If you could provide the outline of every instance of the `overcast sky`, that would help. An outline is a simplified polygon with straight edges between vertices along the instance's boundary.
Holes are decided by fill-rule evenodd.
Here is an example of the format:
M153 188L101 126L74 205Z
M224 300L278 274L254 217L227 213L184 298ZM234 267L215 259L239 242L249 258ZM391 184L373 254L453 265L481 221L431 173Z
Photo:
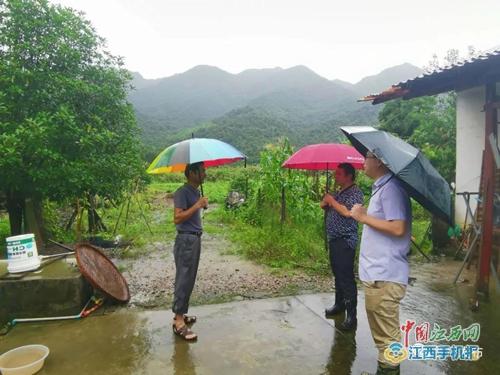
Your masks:
M52 1L84 12L99 34L107 40L109 49L113 54L124 56L127 69L140 72L145 78L160 78L183 72L199 64L213 65L232 73L251 68L289 67L303 64L328 79L341 79L354 83L366 76L376 74L385 68L406 62L422 67L428 63L434 53L443 57L448 49L456 48L466 55L467 46L472 45L481 51L500 45L500 0L380 0L376 1L352 0L53 0Z

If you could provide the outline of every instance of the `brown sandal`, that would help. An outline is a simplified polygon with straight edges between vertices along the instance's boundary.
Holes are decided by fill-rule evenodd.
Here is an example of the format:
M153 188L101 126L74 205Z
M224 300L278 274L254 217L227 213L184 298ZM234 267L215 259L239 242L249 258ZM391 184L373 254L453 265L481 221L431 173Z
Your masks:
M174 323L173 326L173 332L178 336L182 338L187 341L193 341L197 340L197 335L192 331L185 325L178 329L175 325ZM186 337L193 335L194 335L194 337Z
M184 315L184 320L185 324L192 324L196 323L197 319L197 317L196 316L192 316Z

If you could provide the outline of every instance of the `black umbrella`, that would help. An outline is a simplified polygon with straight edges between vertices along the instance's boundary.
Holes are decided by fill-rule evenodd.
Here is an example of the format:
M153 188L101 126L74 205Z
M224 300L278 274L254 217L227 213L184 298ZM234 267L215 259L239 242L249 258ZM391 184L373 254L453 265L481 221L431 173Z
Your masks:
M356 149L365 156L368 151L372 153L388 167L402 183L409 195L425 208L438 217L453 225L450 188L447 182L437 171L420 151L402 140L386 132L370 127L342 127L341 129Z

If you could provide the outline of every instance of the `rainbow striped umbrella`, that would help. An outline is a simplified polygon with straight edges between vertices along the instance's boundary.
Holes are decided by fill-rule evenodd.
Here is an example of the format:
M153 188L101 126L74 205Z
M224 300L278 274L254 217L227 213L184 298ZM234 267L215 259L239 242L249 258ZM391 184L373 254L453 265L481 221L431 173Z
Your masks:
M215 139L203 138L192 138L175 144L168 147L158 155L147 169L147 173L152 174L158 174L184 171L187 164L191 164L199 162L203 162L205 167L212 167L235 162L241 160L246 159L246 156L234 147L224 142Z

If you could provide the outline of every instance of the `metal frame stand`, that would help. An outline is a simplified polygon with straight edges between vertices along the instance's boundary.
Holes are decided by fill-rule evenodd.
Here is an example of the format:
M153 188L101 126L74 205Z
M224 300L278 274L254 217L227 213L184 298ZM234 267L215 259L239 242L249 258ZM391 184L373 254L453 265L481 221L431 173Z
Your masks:
M462 192L456 194L463 196L467 208L467 212L466 219L469 215L471 219L471 224L473 231L473 239L469 243L466 253L466 255L460 268L453 282L454 285L457 282L459 277L472 254L476 246L476 244L481 234L481 226L477 222L471 208L470 203L470 199L471 195L480 195L476 192ZM462 246L460 246L456 254L461 250L462 250Z

